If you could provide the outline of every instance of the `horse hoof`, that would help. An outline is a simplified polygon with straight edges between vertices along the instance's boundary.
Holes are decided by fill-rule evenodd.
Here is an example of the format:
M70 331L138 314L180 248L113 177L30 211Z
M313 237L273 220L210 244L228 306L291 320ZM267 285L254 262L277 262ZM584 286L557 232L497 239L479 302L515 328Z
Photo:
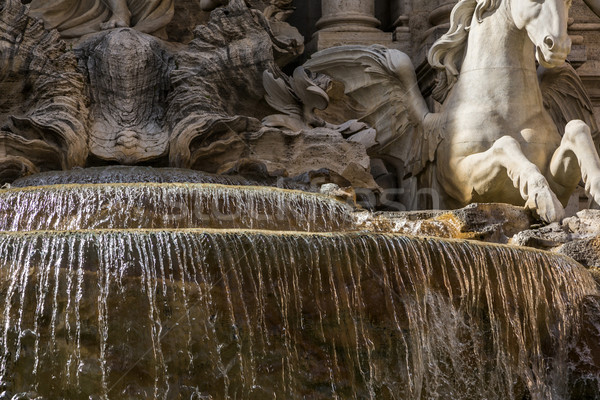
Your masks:
M563 221L565 214L564 208L554 193L548 188L543 189L530 196L525 205L525 208L533 210L536 215L543 221L547 223L558 222Z

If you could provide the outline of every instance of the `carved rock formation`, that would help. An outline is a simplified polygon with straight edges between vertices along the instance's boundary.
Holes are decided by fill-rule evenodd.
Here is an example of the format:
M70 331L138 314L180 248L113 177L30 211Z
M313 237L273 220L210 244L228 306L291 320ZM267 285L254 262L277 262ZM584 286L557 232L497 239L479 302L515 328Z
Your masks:
M165 128L164 119L164 106L170 84L169 73L173 66L170 55L161 45L160 41L131 29L118 29L102 33L84 42L78 46L77 52L81 68L86 72L92 106L90 112L90 154L104 160L112 160L124 164L134 164L166 155L168 147L168 132Z
M4 94L0 98L0 181L7 182L20 176L46 170L71 168L84 165L87 155L86 121L88 112L84 92L84 77L78 70L75 56L60 39L57 32L45 30L41 22L27 15L27 7L17 0L6 0L0 7L0 92Z
M364 145L346 139L334 129L312 130L326 123L310 123L293 133L262 125L260 120L273 112L264 98L263 75L266 71L281 77L275 56L294 53L302 43L293 40L283 44L272 28L272 21L282 21L289 13L290 1L252 4L265 12L250 7L242 0L231 0L227 6L214 9L207 23L196 28L195 37L188 45L166 42L139 29L141 11L133 0L128 3L136 29L124 27L94 33L68 45L62 41L57 30L47 31L41 21L28 16L27 7L13 0L3 2L0 14L3 54L0 78L3 92L15 94L9 98L3 98L0 107L0 180L4 183L35 172L108 164L171 166L198 169L209 172L237 172L249 169L260 170L267 182L279 177L293 178L318 171L319 178L328 177L340 184L377 188L369 173L369 161ZM70 6L93 7L93 3L62 0L45 4L46 13L52 10L64 17ZM156 1L145 5L158 13L170 9L169 2ZM298 78L298 90L311 94L311 83L302 89ZM77 21L73 20L66 25L74 27Z
M31 15L42 18L47 29L56 29L60 32L62 37L70 38L77 37L107 29L118 27L133 27L142 32L164 36L160 32L172 19L174 12L174 0L32 0L31 5Z
M314 77L302 67L297 67L291 79L286 76L275 77L266 69L263 74L263 82L266 92L265 100L275 109L283 113L269 116L262 120L265 125L269 126L286 128L293 131L298 131L311 127L325 126L325 121L315 115L314 109L324 110L328 106L329 98L326 91L331 79L321 74Z
M264 129L259 119L272 112L262 98L266 95L262 83L264 71L277 71L271 48L272 44L267 21L263 14L247 7L242 2L232 1L227 8L216 9L207 24L196 29L196 38L189 44L187 49L175 55L176 68L171 72L172 90L166 117L172 129L170 141L169 164L176 167L191 168L212 172L236 171L244 163L262 163L268 176L295 176L315 170L328 169L343 177L348 182L370 188L378 187L368 173L369 166L365 148L357 143L348 142L338 133L332 130L311 131L309 126L301 126L304 130L294 134L275 129Z
M520 233L529 229L536 222L531 213L522 208L506 204L490 203L476 203L457 210L438 210L395 212L382 212L373 214L366 212L357 213L357 222L360 229L370 230L380 232L390 232L418 236L429 236L442 238L465 239L494 243L506 243Z

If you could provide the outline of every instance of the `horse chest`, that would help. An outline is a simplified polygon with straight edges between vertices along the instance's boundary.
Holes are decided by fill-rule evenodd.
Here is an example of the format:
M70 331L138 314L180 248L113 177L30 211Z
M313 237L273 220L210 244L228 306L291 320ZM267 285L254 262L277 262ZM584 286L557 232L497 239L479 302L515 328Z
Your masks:
M469 142L490 143L504 136L510 136L522 143L546 143L556 147L560 141L560 136L552 120L542 108L534 105L516 103L512 105L490 103L479 103L463 104L452 111L447 111L447 118L445 138L448 143L460 143Z

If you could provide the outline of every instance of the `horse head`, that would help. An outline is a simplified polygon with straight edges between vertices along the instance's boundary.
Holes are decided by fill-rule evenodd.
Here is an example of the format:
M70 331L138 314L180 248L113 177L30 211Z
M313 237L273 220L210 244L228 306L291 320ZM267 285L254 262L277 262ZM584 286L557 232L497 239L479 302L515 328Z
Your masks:
M536 59L543 66L547 68L557 67L563 64L571 48L571 41L567 32L568 13L571 5L572 0L506 0L510 2L510 12L515 25L519 29L525 29L536 50Z

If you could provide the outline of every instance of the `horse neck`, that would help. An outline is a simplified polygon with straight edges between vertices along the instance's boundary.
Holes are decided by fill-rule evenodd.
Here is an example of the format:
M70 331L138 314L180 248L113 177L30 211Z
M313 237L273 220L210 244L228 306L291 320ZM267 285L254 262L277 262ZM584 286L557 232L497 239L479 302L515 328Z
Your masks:
M516 72L521 71L530 76L537 86L536 70L533 45L529 39L525 30L518 30L513 23L506 5L509 1L505 0L496 11L486 17L480 22L474 17L470 29L467 49L461 70L461 78L465 78L469 73L478 71L482 74L506 73L507 69ZM498 82L488 81L497 87Z

